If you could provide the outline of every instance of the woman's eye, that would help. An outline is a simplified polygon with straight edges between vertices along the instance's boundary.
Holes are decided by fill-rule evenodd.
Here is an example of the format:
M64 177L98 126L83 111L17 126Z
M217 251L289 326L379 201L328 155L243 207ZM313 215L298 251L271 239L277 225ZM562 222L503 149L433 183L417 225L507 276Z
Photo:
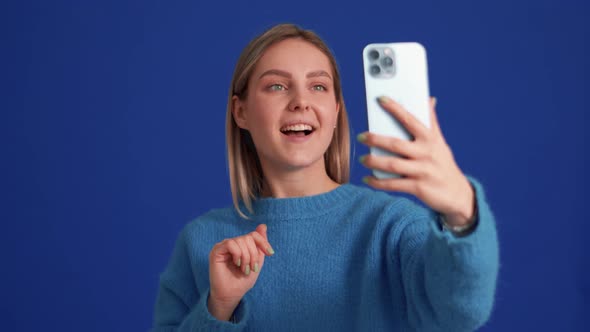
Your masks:
M314 87L313 85L313 90L318 91L325 91L327 90L325 86L321 85L315 85Z
M283 85L279 84L273 84L268 88L272 91L281 91L285 90L285 87Z

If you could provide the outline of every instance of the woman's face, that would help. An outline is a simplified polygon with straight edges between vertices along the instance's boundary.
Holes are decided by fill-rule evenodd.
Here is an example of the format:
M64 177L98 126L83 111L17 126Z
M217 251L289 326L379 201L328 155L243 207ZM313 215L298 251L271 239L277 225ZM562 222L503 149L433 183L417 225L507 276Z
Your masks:
M257 63L248 83L248 93L245 101L234 97L234 118L240 127L250 132L263 167L270 167L274 169L291 170L314 166L325 171L323 156L332 139L339 109L335 94L332 70L328 57L310 43L299 39L287 39L269 47Z

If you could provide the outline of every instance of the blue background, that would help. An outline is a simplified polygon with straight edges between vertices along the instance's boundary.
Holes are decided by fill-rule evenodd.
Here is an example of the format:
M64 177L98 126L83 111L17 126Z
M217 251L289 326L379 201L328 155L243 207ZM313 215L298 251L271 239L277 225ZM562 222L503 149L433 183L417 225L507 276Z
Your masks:
M0 312L2 331L146 331L151 325L159 275L167 261L177 235L185 223L212 208L231 204L225 153L224 122L227 93L234 65L243 47L255 36L276 23L293 22L318 32L332 48L339 63L353 135L366 130L361 49L370 42L419 41L426 46L429 58L431 91L438 99L438 115L443 130L461 168L483 182L498 222L501 250L501 270L494 314L482 331L581 331L589 325L590 280L585 234L589 231L585 189L589 183L586 174L588 59L588 5L581 1L392 1L308 2L95 1L36 1L2 5L0 27L2 33L1 97L0 244L2 262ZM356 143L351 182L359 184L368 171L355 162L368 149Z

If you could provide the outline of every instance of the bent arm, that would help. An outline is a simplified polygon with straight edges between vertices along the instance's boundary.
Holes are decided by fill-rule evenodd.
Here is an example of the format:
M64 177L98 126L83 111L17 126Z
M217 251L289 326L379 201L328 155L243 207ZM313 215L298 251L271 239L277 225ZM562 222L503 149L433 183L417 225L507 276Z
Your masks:
M475 190L478 209L476 228L467 236L459 237L440 227L433 216L410 222L405 226L400 239L400 259L403 283L407 301L409 322L415 329L433 331L472 331L483 325L488 319L492 310L499 264L499 252L494 218L488 205L481 185L476 180L469 178Z
M195 279L192 272L191 260L187 251L183 232L177 241L174 251L166 269L160 277L160 283L154 313L152 332L173 332L228 331L243 331L248 315L248 307L245 298L241 301L234 311L232 320L236 323L216 319L208 310L208 300L210 292L208 288L199 292L195 283Z

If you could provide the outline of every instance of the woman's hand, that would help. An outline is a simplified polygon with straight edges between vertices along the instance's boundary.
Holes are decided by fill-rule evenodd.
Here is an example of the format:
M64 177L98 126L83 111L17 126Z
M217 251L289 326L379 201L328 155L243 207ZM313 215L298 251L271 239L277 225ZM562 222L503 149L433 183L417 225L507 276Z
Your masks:
M223 240L215 245L209 254L209 267L210 293L208 307L211 314L219 320L228 320L244 295L253 287L264 264L265 255L271 255L275 253L267 239L267 225L261 224L253 232L237 237Z
M417 197L433 209L445 216L447 223L453 226L463 226L471 223L474 217L474 204L475 196L469 181L456 164L453 155L442 134L435 112L436 99L431 98L430 105L431 129L428 128L396 102L386 97L381 97L379 101L383 108L389 112L403 125L414 138L410 141L364 132L357 137L359 141L371 147L377 147L394 153L399 156L376 156L371 154L361 157L361 163L369 168L402 175L400 178L379 179L369 176L362 179L370 186L379 189L409 193Z

